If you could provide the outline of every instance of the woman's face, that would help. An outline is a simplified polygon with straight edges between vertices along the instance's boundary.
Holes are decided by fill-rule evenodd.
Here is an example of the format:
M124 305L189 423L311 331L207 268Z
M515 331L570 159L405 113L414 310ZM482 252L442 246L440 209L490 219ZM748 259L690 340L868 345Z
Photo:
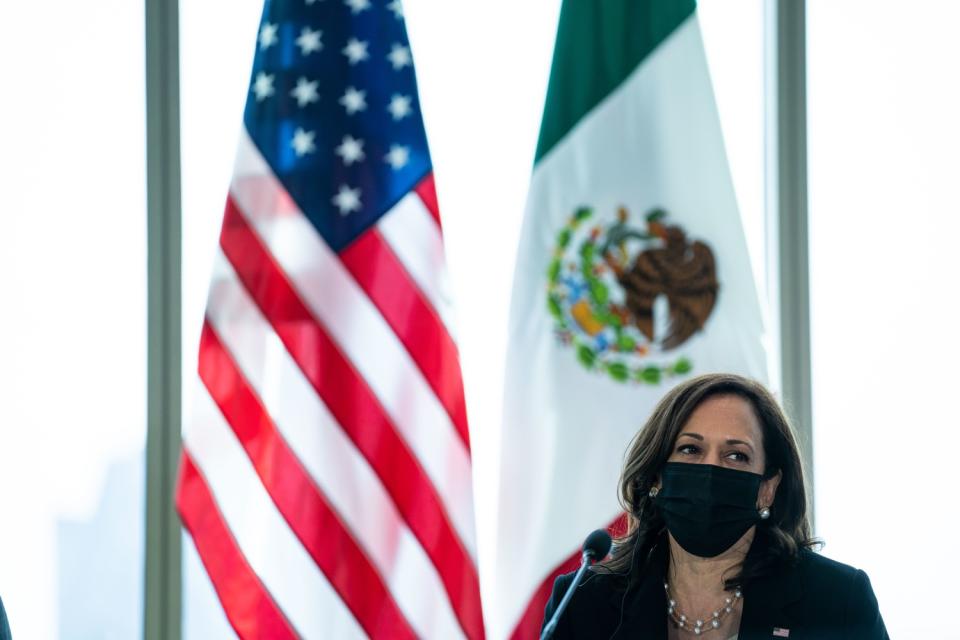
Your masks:
M750 403L737 395L719 395L708 398L697 407L681 430L674 444L669 462L708 464L760 474L764 473L766 463L763 445L761 427ZM758 507L771 506L781 475L779 471L776 475L763 481L758 498Z

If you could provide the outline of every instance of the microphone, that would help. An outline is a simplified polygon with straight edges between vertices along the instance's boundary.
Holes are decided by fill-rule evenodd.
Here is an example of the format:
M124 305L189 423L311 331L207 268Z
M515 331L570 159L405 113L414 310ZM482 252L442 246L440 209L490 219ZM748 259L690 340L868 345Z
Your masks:
M539 640L546 640L553 635L561 615L567 606L588 567L594 563L603 559L609 553L612 542L610 535L604 529L598 529L589 534L583 544L581 564L563 598L557 607L548 623L543 630Z

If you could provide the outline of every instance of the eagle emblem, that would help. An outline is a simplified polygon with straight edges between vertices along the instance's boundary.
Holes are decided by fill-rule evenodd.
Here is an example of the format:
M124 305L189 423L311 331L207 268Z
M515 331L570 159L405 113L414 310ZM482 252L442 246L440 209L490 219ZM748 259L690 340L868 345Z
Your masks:
M683 345L706 325L715 306L719 290L715 257L711 248L703 241L690 239L682 227L670 223L668 214L662 209L651 210L644 217L642 227L631 226L628 212L624 207L618 210L615 223L604 225L596 223L592 208L582 207L575 212L557 235L553 258L548 269L547 304L557 337L563 344L572 346L580 363L588 369L606 374L615 381L659 384L664 378L689 374L694 364L680 352Z

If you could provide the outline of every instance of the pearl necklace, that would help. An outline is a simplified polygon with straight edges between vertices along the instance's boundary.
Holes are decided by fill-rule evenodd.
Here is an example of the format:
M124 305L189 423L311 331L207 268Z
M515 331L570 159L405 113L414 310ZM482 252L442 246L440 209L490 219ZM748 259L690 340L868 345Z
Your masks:
M719 628L723 619L732 612L737 603L742 597L741 589L736 589L732 597L726 597L723 605L713 612L709 620L705 622L701 619L697 619L692 626L686 615L682 614L677 607L677 602L670 597L670 589L668 584L665 580L664 585L668 603L668 615L680 629L690 630L696 635Z

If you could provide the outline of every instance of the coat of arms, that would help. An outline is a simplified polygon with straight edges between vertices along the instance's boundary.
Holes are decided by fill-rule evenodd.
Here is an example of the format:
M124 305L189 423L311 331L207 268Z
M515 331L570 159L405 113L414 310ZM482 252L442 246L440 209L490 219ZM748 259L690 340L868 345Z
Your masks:
M705 325L715 305L719 289L713 251L702 241L689 239L684 229L670 224L666 211L656 209L646 214L643 227L630 227L628 210L621 208L614 223L605 226L593 222L593 209L580 207L558 234L553 257L548 270L547 303L558 339L573 348L580 363L588 369L604 373L616 381L658 384L663 378L687 374L693 370L693 362L676 351Z

